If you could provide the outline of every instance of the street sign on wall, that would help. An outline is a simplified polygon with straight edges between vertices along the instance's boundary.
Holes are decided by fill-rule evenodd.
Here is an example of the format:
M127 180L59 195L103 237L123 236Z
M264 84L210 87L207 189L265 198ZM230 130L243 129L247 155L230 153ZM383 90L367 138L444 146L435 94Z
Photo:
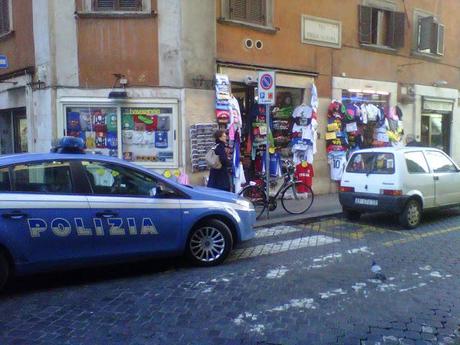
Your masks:
M9 67L8 60L6 55L0 55L0 69L5 69Z
M263 71L258 73L258 104L275 105L275 71Z

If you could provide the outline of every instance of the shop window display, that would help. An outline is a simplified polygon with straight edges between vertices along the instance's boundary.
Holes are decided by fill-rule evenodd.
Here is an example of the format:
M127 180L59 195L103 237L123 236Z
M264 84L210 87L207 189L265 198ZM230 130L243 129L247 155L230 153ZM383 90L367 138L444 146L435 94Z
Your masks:
M82 138L85 143L85 149L89 152L98 153L122 158L126 160L140 162L152 162L175 163L175 142L173 126L173 109L168 107L66 107L65 134Z
M328 118L327 131L325 136L328 155L328 161L331 166L331 180L340 181L347 157L356 150L364 148L392 146L400 146L403 132L402 119L402 113L399 107L389 105L390 95L388 92L366 92L359 90L342 90L342 101L333 100L328 108Z

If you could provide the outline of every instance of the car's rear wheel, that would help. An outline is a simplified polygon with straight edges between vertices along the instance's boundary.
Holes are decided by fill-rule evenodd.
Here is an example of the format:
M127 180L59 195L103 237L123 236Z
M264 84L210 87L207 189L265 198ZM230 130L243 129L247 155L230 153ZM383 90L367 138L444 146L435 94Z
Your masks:
M214 266L223 262L228 256L233 246L233 238L230 230L226 224L219 220L215 219L210 219L201 223L192 230L186 245L186 254L193 264L201 266Z
M358 221L360 218L361 217L361 213L358 211L344 209L343 212L344 215L347 220L352 221Z
M3 288L8 280L10 272L8 261L5 255L0 251L0 290Z
M404 210L400 213L399 217L399 221L401 225L409 229L415 228L420 224L422 215L422 211L420 202L415 199L410 199L406 204Z

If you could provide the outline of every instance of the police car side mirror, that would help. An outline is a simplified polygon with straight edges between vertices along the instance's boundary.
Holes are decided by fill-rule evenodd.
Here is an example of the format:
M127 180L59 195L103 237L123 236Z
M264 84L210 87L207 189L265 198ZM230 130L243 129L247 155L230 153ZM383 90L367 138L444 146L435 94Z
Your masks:
M155 197L158 193L158 187L155 187L151 188L150 192L150 196L153 197Z

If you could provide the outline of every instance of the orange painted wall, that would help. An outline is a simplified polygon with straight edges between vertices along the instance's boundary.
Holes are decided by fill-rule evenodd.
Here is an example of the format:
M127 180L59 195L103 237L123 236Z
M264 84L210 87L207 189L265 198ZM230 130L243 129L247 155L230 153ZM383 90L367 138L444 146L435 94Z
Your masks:
M158 18L154 17L140 18L84 18L80 17L77 22L78 42L79 79L81 86L90 87L111 87L115 79L113 73L123 74L128 78L128 86L155 86L159 84L158 59ZM156 9L156 0L152 0L152 9Z
M297 0L274 0L274 26L280 30L274 34L266 33L239 26L233 26L223 23L217 23L217 56L218 60L318 72L319 76L317 83L321 96L331 96L331 78L345 73L347 77L365 79L406 82L430 85L436 80L445 79L451 88L460 88L460 46L457 41L460 36L460 28L457 17L460 12L460 0L405 0L410 28L406 22L405 33L405 47L394 53L377 52L361 48L358 39L358 5L363 2L359 0L338 1L334 0L311 1ZM445 55L438 61L416 58L411 55L413 18L413 8L421 9L435 14L445 26ZM309 45L301 43L301 18L302 14L336 20L342 22L342 48L338 49ZM246 37L265 42L262 50L244 48L243 42ZM405 11L402 0L395 0L399 11ZM217 17L221 16L220 7L221 1L217 0Z
M24 23L32 23L32 0L23 0L21 1L12 1L13 25L13 32L9 35L0 39L0 53L7 56L9 60L9 68L0 70L0 75L5 74L28 67L33 66L35 61L32 25L24 25Z

